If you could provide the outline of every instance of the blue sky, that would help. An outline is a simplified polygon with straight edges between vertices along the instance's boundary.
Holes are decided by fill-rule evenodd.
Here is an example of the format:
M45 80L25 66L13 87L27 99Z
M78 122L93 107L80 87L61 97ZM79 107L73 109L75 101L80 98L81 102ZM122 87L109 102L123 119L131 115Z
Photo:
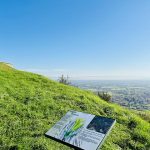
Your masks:
M94 79L150 79L150 1L148 0L140 1L142 0L107 0L109 1L103 0L46 0L4 0L0 2L0 61L4 61L12 63L16 68L39 73L52 77L59 76L62 74L68 75L73 78Z

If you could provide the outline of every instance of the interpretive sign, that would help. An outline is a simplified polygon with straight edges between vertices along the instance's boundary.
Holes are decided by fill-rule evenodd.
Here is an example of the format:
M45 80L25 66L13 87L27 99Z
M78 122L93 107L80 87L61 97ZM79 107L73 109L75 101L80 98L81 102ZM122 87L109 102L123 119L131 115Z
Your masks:
M104 140L115 123L115 120L113 119L100 116L96 116L94 115L81 112L74 111L70 110L72 111L66 112L68 113L50 129L46 134L46 136L50 137L55 140L70 146L76 149L83 150L97 150L102 144Z

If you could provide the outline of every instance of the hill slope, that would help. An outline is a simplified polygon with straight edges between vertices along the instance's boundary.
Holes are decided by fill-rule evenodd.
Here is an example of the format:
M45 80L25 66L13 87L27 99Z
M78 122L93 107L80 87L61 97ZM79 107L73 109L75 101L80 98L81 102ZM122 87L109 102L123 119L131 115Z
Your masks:
M0 124L0 135L1 133L0 142L0 149L6 150L10 149L39 150L67 150L71 149L48 138L44 136L45 132L53 125L69 110L76 110L91 113L97 115L101 115L110 117L115 118L117 122L110 135L103 146L101 150L118 150L123 149L144 150L148 150L150 146L150 125L148 121L136 113L130 110L121 107L117 105L108 103L100 99L96 96L90 92L84 91L73 87L60 84L56 82L50 80L40 75L19 71L14 69L9 66L0 63L0 115L1 119Z

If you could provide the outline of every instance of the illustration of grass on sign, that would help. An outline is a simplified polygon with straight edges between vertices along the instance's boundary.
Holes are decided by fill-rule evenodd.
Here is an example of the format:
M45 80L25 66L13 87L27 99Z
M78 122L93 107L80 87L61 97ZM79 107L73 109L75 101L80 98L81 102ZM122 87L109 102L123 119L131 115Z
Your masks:
M78 118L74 121L71 121L68 125L67 129L64 131L63 141L69 142L72 138L78 134L83 126L85 121L83 120L85 119Z

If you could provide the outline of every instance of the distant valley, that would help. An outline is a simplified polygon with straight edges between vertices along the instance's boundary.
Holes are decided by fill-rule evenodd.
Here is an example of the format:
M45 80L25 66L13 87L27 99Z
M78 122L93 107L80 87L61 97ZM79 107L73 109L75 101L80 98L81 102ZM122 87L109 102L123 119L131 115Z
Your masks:
M114 81L108 80L73 80L75 81L71 81L72 85L79 87L79 88L92 91L96 93L99 91L100 92L107 92L111 94L112 96L112 100L110 101L117 103L121 105L132 109L143 110L150 110L150 81L143 80L139 81L126 81L112 80Z

